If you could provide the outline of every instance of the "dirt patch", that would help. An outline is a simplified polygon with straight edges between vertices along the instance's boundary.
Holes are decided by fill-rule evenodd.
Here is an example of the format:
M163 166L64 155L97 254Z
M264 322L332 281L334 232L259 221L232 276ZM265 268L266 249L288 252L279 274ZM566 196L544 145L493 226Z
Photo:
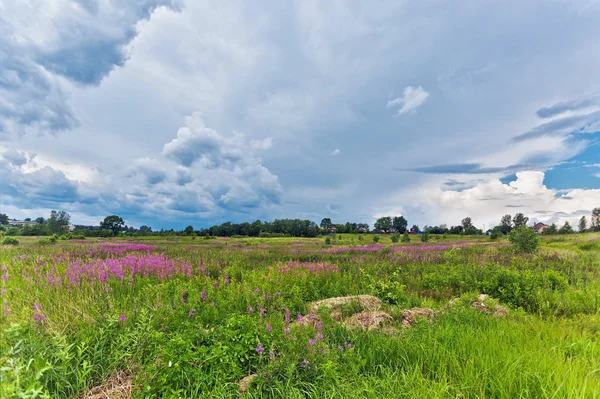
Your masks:
M258 374L252 374L250 375L245 377L238 381L238 390L240 394L240 395L244 395L250 387L255 379L258 378Z
M436 312L432 309L428 308L413 308L411 309L406 309L402 311L402 318L401 322L403 327L411 327L416 321L420 317L425 318L429 320L432 319Z
M363 311L352 316L345 321L345 324L348 329L361 329L367 331L387 327L393 323L393 318L388 314L382 311Z
M508 312L506 308L499 305L495 305L491 304L491 297L482 293L478 298L478 300L471 303L471 307L484 313L491 314L489 315L500 317L506 316Z
M120 372L113 374L100 384L91 388L80 397L80 399L128 399L132 397L133 379L130 375Z

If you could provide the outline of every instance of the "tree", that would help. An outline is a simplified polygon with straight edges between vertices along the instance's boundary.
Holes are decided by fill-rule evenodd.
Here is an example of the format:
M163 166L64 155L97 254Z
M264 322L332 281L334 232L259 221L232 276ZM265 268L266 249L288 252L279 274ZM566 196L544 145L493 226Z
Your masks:
M375 222L374 227L376 231L380 231L385 233L389 233L392 229L393 228L392 223L392 218L388 216L389 217L382 217L380 218Z
M332 222L330 218L323 218L320 224L320 228L324 230L330 231L332 226Z
M557 233L558 231L558 227L557 229L556 223L553 223L550 227L546 228L543 233L545 235L552 235Z
M529 220L529 218L524 216L524 214L522 213L517 213L513 218L513 224L514 228L520 227L522 226L526 226Z
M31 221L31 218L25 218L24 221L29 222Z
M565 221L565 222L561 228L559 230L559 234L570 234L574 232L568 221Z
M511 231L512 227L512 216L507 214L502 217L500 223L500 228L503 234L507 234Z
M394 231L398 233L403 234L405 230L406 231L408 223L406 219L402 216L398 216L400 217L394 217L393 219L392 226Z
M414 233L416 233L420 232L420 230L419 226L415 224L416 225L413 225L411 229L412 229Z
M470 217L465 217L467 218L462 219L461 224L464 230L467 230L473 227L472 220Z
M184 232L187 236L192 235L194 231L193 226L189 225L184 229L183 233Z
M109 230L113 232L111 233L116 236L123 228L124 224L124 220L120 217L116 215L111 215L106 217L100 224L100 229L107 231Z
M61 235L67 233L69 229L70 219L70 215L64 211L60 211L52 210L50 216L46 222L46 228L49 234L56 234Z
M461 225L457 226L452 226L449 230L448 232L451 234L455 234L457 235L462 233L463 231L463 226Z
M393 243L397 243L398 242L400 238L400 234L396 232L397 233L392 234L391 239L391 240ZM405 231L406 233L406 230Z
M600 208L594 208L592 212L591 223L591 229L594 231L600 231Z
M539 246L539 238L533 229L531 229L525 226L521 226L514 229L513 228L509 235L509 240L511 243L512 247L515 252L524 253L532 253L537 251Z
M148 226L144 225L142 225L141 227L140 225L139 232L142 233L150 233L152 232L152 228Z
M421 242L428 242L429 240L429 235L430 233L428 232L426 232L422 234L420 238Z
M46 223L45 222L45 218L41 217L39 217L35 219L36 222L40 224Z
M9 219L7 215L5 214L0 214L0 225L8 225L9 223Z
M502 232L499 226L495 226L492 230L490 237L490 239L495 240L502 236Z
M585 216L584 217L583 215L579 221L578 229L579 227L579 232L585 232L587 229L587 220Z

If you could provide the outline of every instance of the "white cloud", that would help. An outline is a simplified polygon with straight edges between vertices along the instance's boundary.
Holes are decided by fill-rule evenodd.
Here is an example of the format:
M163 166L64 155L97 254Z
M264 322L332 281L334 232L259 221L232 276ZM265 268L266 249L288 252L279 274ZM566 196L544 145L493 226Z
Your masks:
M569 221L573 227L582 215L589 215L592 209L600 204L600 189L578 189L560 190L550 189L544 185L545 172L535 171L517 172L516 180L506 184L501 183L499 179L488 178L483 181L463 190L442 190L437 182L430 182L421 187L399 193L397 197L401 197L405 203L420 209L422 213L422 222L439 224L443 222L457 224L466 216L470 216L478 228L490 227L499 223L501 216L521 212L532 220L562 223Z
M395 116L399 116L408 113L413 113L417 111L415 110L425 103L429 96L429 93L422 88L421 86L417 87L407 86L404 90L402 97L398 97L394 99L388 101L387 106L388 108L397 106L401 106L395 115Z
M341 150L340 152L340 149L337 149L337 148L333 150L330 154L331 156L335 156L340 154Z

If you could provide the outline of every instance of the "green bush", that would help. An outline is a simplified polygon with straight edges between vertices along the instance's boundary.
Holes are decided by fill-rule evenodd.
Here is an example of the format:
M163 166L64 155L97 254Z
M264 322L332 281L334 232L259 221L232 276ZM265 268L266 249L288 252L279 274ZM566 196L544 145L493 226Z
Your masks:
M377 235L374 235L372 239L374 243L378 243L380 239L381 238Z
M404 242L411 242L410 237L407 231L404 232L404 233L401 241Z
M19 243L20 242L16 239L11 237L6 237L4 241L3 240L3 245L18 245Z
M429 232L426 232L422 234L420 239L422 243L423 242L428 242L429 240Z
M500 229L498 228L494 228L491 233L490 238L491 240L495 240L501 237L502 235L502 233Z
M400 234L399 233L395 233L391 236L391 240L394 244L395 243L399 242L400 236Z
M325 244L330 245L331 243L331 239L330 237L326 237L325 240Z
M535 231L525 226L522 226L511 230L509 234L509 240L511 244L514 251L520 253L533 253L537 251L540 243L539 238Z

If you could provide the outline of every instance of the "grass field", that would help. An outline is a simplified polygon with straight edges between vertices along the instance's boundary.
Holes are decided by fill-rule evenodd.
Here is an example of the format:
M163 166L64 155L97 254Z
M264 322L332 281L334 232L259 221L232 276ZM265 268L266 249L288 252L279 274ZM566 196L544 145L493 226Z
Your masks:
M600 234L544 237L538 255L514 255L507 241L492 241L487 238L431 237L430 242L392 243L387 235L374 245L371 236L342 235L327 246L322 239L268 238L203 239L190 237L63 241L42 246L37 238L20 238L20 246L1 246L2 301L0 346L1 398L100 398L104 397L175 398L216 397L243 397L338 398L600 398ZM315 300L369 294L332 307L314 305ZM251 383L241 389L238 381L252 374Z

